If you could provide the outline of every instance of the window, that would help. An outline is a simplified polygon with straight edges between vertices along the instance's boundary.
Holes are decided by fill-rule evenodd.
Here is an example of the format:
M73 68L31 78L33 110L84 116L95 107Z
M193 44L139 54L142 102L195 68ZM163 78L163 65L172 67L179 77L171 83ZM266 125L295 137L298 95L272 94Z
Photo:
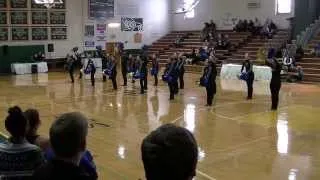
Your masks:
M279 14L287 14L291 13L292 5L292 0L276 0L276 5L277 5L276 9L276 13Z
M195 14L195 12L194 8L195 2L197 0L184 0L184 4L183 7L185 11L187 11L184 16L185 19L189 19L194 18Z

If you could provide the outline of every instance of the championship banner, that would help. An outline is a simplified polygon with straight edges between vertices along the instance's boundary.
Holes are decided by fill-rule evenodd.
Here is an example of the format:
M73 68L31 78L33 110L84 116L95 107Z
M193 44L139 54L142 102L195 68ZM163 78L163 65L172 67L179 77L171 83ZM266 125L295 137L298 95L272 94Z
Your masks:
M24 40L29 40L29 28L27 27L13 27L11 30L11 32L12 40L16 40L20 41L22 40L26 41Z
M48 40L48 28L46 27L33 27L32 30L32 40Z
M12 8L27 8L27 4L28 0L10 0L11 9Z
M55 12L50 12L50 24L65 24L66 22L66 14L65 12L61 12L53 11Z
M7 8L7 0L0 0L0 9L4 9Z
M0 41L7 41L9 38L9 36L8 31L9 33L8 27L0 27Z
M48 17L47 12L39 11L35 11L37 12L32 12L32 24L48 24Z
M89 13L89 17L90 19L101 20L101 19L103 20L114 17L115 11L114 4L114 0L89 0L89 8L88 6Z
M7 24L7 13L5 12L1 12L0 10L0 24L2 25Z
M121 31L143 31L143 18L136 18L122 17L121 20Z
M24 11L18 11L14 12L11 12L11 24L28 24L28 12Z
M63 40L67 39L67 27L51 27L51 40Z

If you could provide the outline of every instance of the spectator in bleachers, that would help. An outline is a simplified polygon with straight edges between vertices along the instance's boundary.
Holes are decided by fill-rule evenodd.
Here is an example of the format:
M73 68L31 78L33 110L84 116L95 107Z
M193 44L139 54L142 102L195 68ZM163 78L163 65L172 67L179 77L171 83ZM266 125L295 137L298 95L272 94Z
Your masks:
M216 44L216 48L218 49L227 50L229 48L230 44L229 38L228 35L220 34L219 33L217 39Z
M26 140L27 139L29 143L36 145L42 149L44 151L45 151L50 147L50 143L48 138L41 137L38 133L38 130L41 124L39 113L36 109L29 109L25 111L24 114L28 121L28 128L26 136Z
M257 53L257 61L261 62L265 62L266 60L266 54L264 49L263 48L259 48L258 52Z
M252 33L253 35L255 31L255 29L254 22L251 20L249 20L248 27L248 31Z
M262 37L267 37L265 38L271 39L276 31L277 30L277 26L275 25L271 19L267 19L263 27L262 28L261 33Z
M210 31L209 22L208 24L206 21L205 26L202 30L201 33L201 37L202 41L208 40L207 39Z
M174 43L174 47L177 48L181 48L182 46L183 38L178 35L177 36Z
M301 61L304 55L304 51L301 45L300 44L296 50L295 58L296 62L297 62Z
M254 35L259 35L261 31L262 26L258 18L255 18L254 25L254 29L255 27L254 31Z
M198 158L198 147L195 139L192 133L187 130L187 129L170 124L164 125L149 134L143 141L141 147L142 159L144 166L145 172L145 176L147 180L191 180L196 174L196 169Z
M52 125L50 129L50 140L53 151L55 155L54 159L49 161L49 162L38 169L33 175L33 179L38 180L46 180L69 179L77 179L86 180L97 179L91 176L83 169L79 167L80 160L82 156L86 149L86 139L88 131L88 119L80 113L74 112L72 113L67 113L60 116Z
M315 47L314 52L315 50L315 55L318 57L320 57L320 43L318 43Z
M235 27L234 26L234 31L239 32L243 32L244 30L244 25L242 20L239 20Z
M15 106L8 110L9 115L5 118L5 128L11 135L7 144L1 143L0 146L0 175L5 179L9 179L14 177L18 179L26 179L27 176L31 177L33 171L44 163L44 159L42 155L41 149L36 146L29 143L26 139L26 135L28 122L24 115L22 111L19 107Z
M248 30L248 21L245 19L243 22L243 31L241 32L247 32Z

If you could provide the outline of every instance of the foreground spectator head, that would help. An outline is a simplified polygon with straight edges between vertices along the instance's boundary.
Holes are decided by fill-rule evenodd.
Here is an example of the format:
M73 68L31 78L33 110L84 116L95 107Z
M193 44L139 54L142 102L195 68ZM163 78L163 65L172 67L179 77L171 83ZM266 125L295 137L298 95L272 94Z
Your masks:
M39 115L39 112L35 109L29 109L24 112L24 114L25 116L28 121L28 130L27 134L38 132L37 131L41 123Z
M29 143L25 140L26 131L27 127L27 121L21 109L17 106L8 109L9 114L5 120L5 126L7 130L11 135L10 139L9 139L8 143L0 143L0 163L1 179L27 179L26 176L31 176L33 171L41 165L44 161L41 150L36 146ZM13 177L11 178L6 178L8 176Z
M145 172L147 180L191 180L196 174L196 169L198 153L197 143L193 135L187 129L168 124L161 127L152 132L143 140L141 148L142 158L144 165Z
M52 125L50 129L50 141L54 152L58 159L71 159L79 161L81 156L82 152L84 152L86 148L86 138L88 130L88 122L86 117L82 114L77 112L69 113L64 114L57 118L57 119Z
M22 139L25 137L27 129L27 121L21 109L17 106L13 107L8 110L9 115L7 117L5 121L5 126L7 131L11 134L11 138L14 139Z

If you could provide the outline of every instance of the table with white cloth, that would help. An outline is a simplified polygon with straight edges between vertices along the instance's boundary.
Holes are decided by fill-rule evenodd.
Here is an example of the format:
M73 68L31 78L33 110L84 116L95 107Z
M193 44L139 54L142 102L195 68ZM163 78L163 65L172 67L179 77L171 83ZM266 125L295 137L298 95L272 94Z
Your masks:
M102 59L100 58L90 58L93 62L96 68L95 78L102 78ZM88 64L89 58L83 58L82 60L83 68L86 68L87 64ZM87 74L83 77L86 77L83 79L89 79L91 78L90 74Z
M18 75L27 74L31 74L32 72L32 67L33 65L37 65L37 72L40 73L47 73L48 71L48 67L46 62L37 62L33 63L15 63L11 64L11 72L16 74Z
M220 79L231 79L236 80L241 72L242 65L234 64L223 64L221 70L220 75ZM266 66L255 66L254 64L253 69L253 71L255 75L255 80L258 81L270 81L272 76L272 71L270 67Z

